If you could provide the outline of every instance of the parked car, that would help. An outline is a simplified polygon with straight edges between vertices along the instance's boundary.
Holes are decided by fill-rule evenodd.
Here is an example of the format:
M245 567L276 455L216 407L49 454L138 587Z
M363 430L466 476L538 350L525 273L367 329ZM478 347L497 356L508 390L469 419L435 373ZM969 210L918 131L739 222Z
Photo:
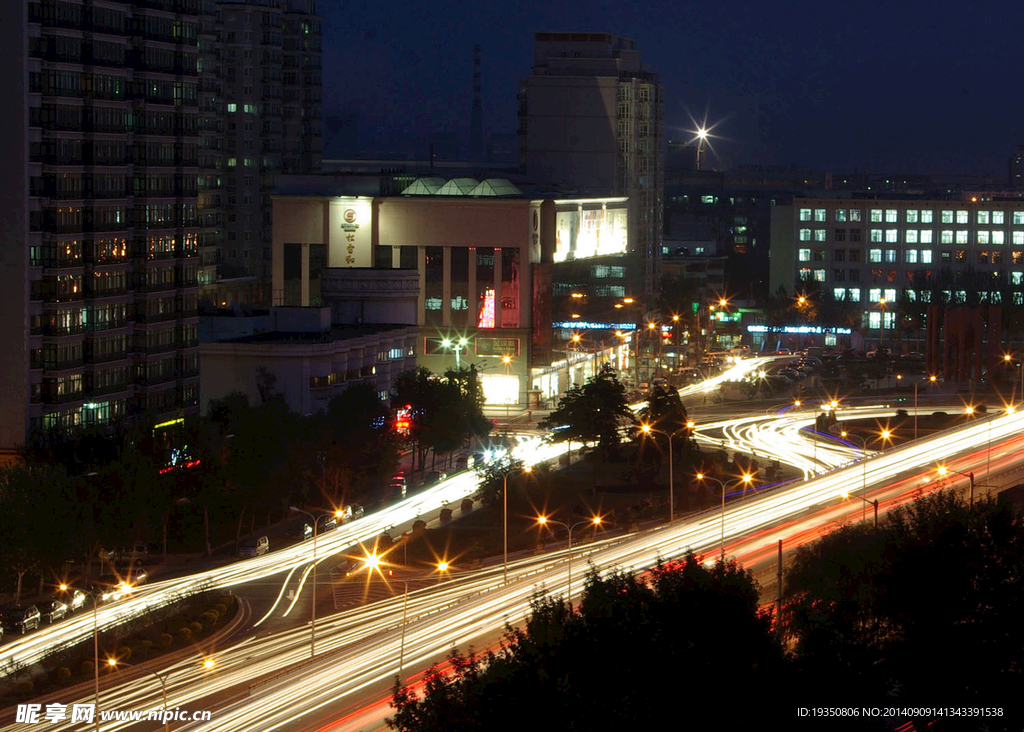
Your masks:
M447 474L442 471L429 471L424 478L424 483L428 485L439 483L447 478Z
M73 613L85 606L87 595L82 591L77 589L68 590L69 592L67 603L69 610Z
M48 600L37 604L41 615L41 619L46 621L49 624L66 617L69 611L69 606L64 602L57 600Z
M245 540L241 543L237 556L244 558L259 556L269 551L269 539L264 535L259 537L252 537Z
M305 540L311 538L313 535L313 527L307 522L303 521L292 526L289 532L290 538L298 540Z
M407 494L407 481L404 475L398 474L391 479L389 491L393 498L405 498Z
M35 630L40 626L41 616L39 609L34 605L23 607L9 607L0 611L0 625L6 631L19 633L23 635L29 630Z

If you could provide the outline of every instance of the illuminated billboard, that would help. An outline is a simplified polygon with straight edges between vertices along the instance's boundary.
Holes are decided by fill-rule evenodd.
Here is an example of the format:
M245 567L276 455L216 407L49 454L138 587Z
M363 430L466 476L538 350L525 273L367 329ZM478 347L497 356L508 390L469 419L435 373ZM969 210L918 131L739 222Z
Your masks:
M556 211L556 239L554 255L554 262L570 261L594 257L626 253L628 244L627 225L627 208L610 208L603 206L598 208Z

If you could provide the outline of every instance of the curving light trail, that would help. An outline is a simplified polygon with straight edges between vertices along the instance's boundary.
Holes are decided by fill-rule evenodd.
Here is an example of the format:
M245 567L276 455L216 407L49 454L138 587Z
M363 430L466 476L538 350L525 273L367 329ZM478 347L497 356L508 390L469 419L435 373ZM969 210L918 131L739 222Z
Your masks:
M168 690L171 706L203 709L202 700L218 693L238 696L214 713L213 721L186 725L186 730L259 730L263 732L294 727L299 718L323 719L369 690L387 686L396 672L401 639L403 598L400 593L394 598L318 620L318 660L308 663L308 632L299 628L249 642L223 652L213 673L204 673L193 665L173 667ZM984 461L985 444L996 444L995 467L1020 462L1024 414L1011 414L983 420L873 455L863 463L841 467L816 478L795 483L762 496L733 502L725 511L725 537L730 553L755 554L779 536L815 536L819 524L861 515L860 502L839 502L839 494L865 486L888 507L912 499L921 489L920 470L941 456L959 471ZM500 633L506 623L518 624L525 618L535 593L561 594L567 580L567 554L564 550L509 563L510 584L503 586L499 566L409 592L404 644L405 669L430 662L455 644L460 647ZM574 549L574 562L579 568L590 562L600 573L641 570L690 550L716 557L722 540L722 514L714 509L667 525L612 540L597 541ZM153 684L135 683L104 692L104 708L148 708L158 706L159 692ZM291 668L288 672L251 686L253 679ZM748 545L732 544L751 534L754 538ZM10 728L18 732L30 729L25 725ZM112 723L106 729L122 729Z

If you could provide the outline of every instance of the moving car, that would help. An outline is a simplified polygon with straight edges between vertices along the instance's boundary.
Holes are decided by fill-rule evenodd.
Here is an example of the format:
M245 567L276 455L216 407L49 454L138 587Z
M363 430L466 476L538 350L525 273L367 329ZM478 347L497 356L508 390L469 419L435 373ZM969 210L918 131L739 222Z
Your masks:
M143 569L136 569L123 575L111 574L104 575L99 578L93 588L96 597L99 602L105 602L119 599L129 594L139 586L145 584L148 579L148 572Z

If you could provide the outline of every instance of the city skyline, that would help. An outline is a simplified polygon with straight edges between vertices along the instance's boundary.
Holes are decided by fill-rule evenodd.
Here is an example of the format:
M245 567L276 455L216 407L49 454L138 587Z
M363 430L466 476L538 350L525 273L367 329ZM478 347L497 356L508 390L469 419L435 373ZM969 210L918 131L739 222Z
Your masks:
M727 168L743 165L800 165L815 170L901 174L974 174L1005 178L1009 156L1022 137L1022 102L1005 87L1003 69L1013 65L1013 53L993 53L990 37L1003 15L996 4L970 9L947 2L918 7L894 7L871 1L844 8L842 13L815 3L799 2L782 8L733 2L691 10L656 1L641 8L599 7L582 20L577 8L564 3L526 5L510 16L501 7L449 4L399 9L386 2L351 10L323 4L317 8L324 19L324 118L358 114L360 149L422 154L431 135L450 133L468 145L474 42L482 45L484 127L487 134L515 131L518 84L532 72L532 40L534 31L610 32L632 38L666 87L666 138L673 141L692 138L693 119L717 123L720 136L708 158L708 167ZM325 134L325 155L330 156L331 142Z

